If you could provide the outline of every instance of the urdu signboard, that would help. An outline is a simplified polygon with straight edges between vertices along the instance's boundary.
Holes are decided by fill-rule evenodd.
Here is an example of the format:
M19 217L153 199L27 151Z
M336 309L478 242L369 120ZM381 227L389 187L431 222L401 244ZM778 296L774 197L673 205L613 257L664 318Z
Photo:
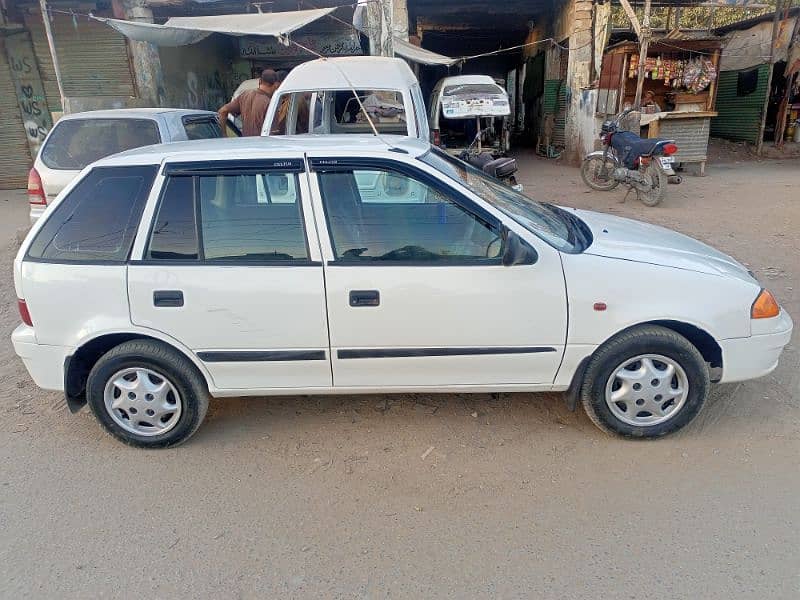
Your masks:
M324 56L349 56L362 54L361 44L358 35L354 32L339 33L320 35L299 35L292 38L297 44L284 45L276 37L244 37L240 39L240 57L249 60L261 60L273 58L305 58L313 55L299 46L308 48Z

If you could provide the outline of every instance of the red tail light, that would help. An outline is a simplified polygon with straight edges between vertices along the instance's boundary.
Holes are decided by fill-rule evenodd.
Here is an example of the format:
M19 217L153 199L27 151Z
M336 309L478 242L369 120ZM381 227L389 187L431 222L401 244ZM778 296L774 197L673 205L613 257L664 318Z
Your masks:
M441 146L441 139L440 130L438 129L434 129L431 134L432 138L432 143L436 146Z
M29 326L33 326L32 320L26 302L22 299L18 299L18 308L20 316L24 324Z
M29 173L27 189L29 203L33 205L46 205L46 197L40 176L34 167L32 168Z
M663 151L665 155L669 156L675 154L678 150L678 148L676 144L672 143L668 143L663 146Z

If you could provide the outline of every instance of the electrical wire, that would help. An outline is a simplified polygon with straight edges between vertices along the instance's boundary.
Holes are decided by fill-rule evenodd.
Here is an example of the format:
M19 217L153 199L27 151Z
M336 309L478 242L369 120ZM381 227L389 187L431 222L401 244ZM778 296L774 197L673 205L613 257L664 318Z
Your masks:
M544 39L484 53L455 57L456 61L461 63L475 59L518 50L527 47L548 43L565 51L569 51L582 49L592 44L591 40L583 45L571 47L560 43L550 36ZM670 43L663 38L651 40L651 43L661 45L692 54L711 56L715 53L698 50L692 50ZM48 6L47 11L51 13L63 14L76 17L96 18L92 13L83 13L67 10L52 8ZM723 47L721 55L733 57L742 56L753 56L747 52L740 53L726 52ZM326 57L289 39L289 42L320 58ZM762 42L739 46L736 50L745 50L749 48L756 48L763 47ZM330 14L328 16L349 26L358 31L352 24ZM573 35L592 31L588 28L571 33ZM340 5L346 7L357 6L358 3ZM382 0L366 0L367 3L379 2ZM303 3L313 5L307 0L301 0ZM764 56L756 56L760 58L768 58Z

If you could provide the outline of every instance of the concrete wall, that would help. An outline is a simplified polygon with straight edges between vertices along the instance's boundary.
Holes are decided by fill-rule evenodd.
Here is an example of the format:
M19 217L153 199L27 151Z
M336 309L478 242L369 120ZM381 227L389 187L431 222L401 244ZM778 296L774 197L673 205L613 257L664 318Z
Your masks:
M199 43L180 47L159 47L160 60L163 72L164 88L158 93L165 98L164 105L171 107L216 110L230 99L233 91L232 87L235 77L232 65L238 58L238 45L234 38L215 33Z
M592 72L593 6L592 0L571 0L560 14L556 21L556 32L559 27L568 31L570 49L567 75L568 101L566 132L567 147L564 156L570 162L577 164L585 154L593 150L597 127L595 112L597 100L597 89L592 87L594 76Z

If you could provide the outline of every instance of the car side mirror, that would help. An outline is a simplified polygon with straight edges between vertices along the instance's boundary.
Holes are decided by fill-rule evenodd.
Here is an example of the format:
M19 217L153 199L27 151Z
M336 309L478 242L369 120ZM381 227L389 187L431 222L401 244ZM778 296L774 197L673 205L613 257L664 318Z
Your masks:
M517 234L509 229L505 229L504 233L505 243L505 249L502 258L502 265L508 267L518 265L534 265L538 260L538 252Z

